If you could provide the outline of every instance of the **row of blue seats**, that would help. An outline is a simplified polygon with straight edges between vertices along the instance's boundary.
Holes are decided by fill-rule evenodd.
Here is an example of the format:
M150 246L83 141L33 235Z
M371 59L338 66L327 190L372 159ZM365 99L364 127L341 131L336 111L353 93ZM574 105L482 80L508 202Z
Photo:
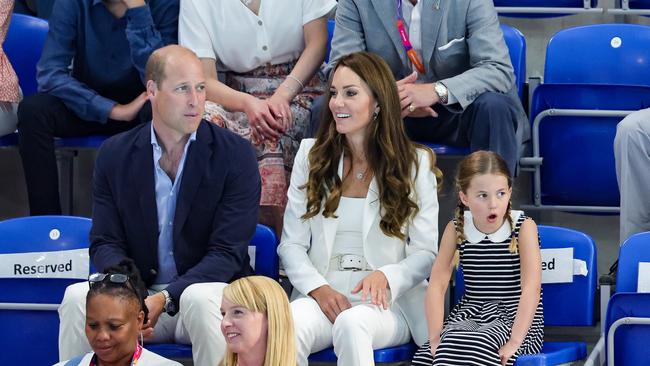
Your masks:
M650 76L646 69L650 59L647 48L650 43L650 27L641 25L619 24L598 24L562 30L551 38L547 46L543 85L529 88L532 131L532 152L521 160L521 169L533 172L533 203L527 209L545 208L569 211L605 212L618 213L619 197L614 167L614 159L612 146L617 123L628 113L650 106ZM16 69L25 95L36 93L35 68L47 31L47 21L23 15L15 15L10 27L4 48ZM519 95L523 99L526 82L526 44L524 36L513 27L501 25L514 69ZM56 140L57 147L70 149L97 148L106 137L94 136L85 138L65 138ZM465 155L469 150L449 146L430 144L439 155ZM0 146L15 146L18 140L15 134L0 139ZM331 20L329 26L330 39L336 24Z
M601 13L624 15L650 15L650 1L646 0L625 0L617 1L614 8L603 8L598 0L494 0L494 4L499 14L503 16L524 17L530 18L547 17L552 17L576 14L591 13Z
M0 335L0 341L9 352L0 353L0 364L53 364L57 359L58 318L56 310L67 286L84 278L39 278L5 273L0 280L0 323L4 325ZM575 275L569 283L543 283L544 318L546 326L587 327L596 325L594 310L597 276L597 256L595 243L589 235L570 229L548 226L538 226L543 249L572 248L574 258L585 263L586 273ZM55 252L80 249L86 254L82 259L92 273L87 254L90 219L67 216L40 216L13 219L0 222L0 256L6 265L13 254ZM650 317L649 294L633 301L646 301L630 310L615 302L618 297L630 299L636 291L640 262L650 262L650 232L633 236L622 245L617 280L617 295L612 298L607 315L608 328L617 320L619 314ZM545 342L541 355L522 356L515 365L556 365L583 359L588 355L585 342ZM258 225L251 247L255 247L252 263L256 273L278 279L277 237L268 227ZM629 330L621 328L613 345L626 352L616 351L617 360L627 360L631 355L650 358L649 348L639 345L650 334L650 327L642 328L636 326ZM391 362L409 360L417 346L410 344L375 351L375 362ZM170 358L191 359L191 346L164 344L147 346L151 350ZM332 348L310 356L311 361L336 361ZM462 273L456 276L456 299L462 294ZM645 338L638 338L641 331Z
M602 13L606 10L600 7L597 0L494 0L494 4L500 14L505 16L528 17L548 17L584 13ZM650 14L650 1L646 0L624 0L617 2L615 9L606 9L607 13L622 14L635 14L646 15ZM54 0L37 0L38 15L42 17L49 17Z

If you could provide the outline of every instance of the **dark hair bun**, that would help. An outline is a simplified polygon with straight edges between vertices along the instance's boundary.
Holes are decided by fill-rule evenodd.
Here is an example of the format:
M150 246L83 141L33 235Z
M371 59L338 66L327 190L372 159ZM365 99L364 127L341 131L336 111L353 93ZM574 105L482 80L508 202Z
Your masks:
M133 260L127 258L120 261L117 265L106 268L102 273L111 274L123 274L129 276L129 281L124 284L114 284L107 281L101 282L102 285L92 286L89 292L87 299L89 299L93 296L100 293L107 294L111 294L115 296L122 296L136 298L140 304L145 315L144 322L148 322L148 309L144 301L148 294L147 288L141 277L138 269Z

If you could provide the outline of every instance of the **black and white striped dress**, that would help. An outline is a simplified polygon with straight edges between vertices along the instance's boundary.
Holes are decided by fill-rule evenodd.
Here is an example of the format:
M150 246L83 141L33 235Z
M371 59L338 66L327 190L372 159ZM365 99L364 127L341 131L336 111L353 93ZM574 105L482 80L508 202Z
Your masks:
M488 365L501 366L498 350L508 341L515 318L521 291L519 255L508 251L512 235L518 236L521 225L526 218L521 211L512 210L511 215L516 227L512 230L507 220L497 232L489 235L483 234L474 227L469 211L465 212L464 229L466 240L459 245L460 255L460 264L463 270L465 293L457 305L453 308L444 324L440 343L433 359L428 342L421 346L413 358L412 365L416 366L443 365ZM540 293L540 300L531 326L521 346L507 364L512 366L518 356L524 354L532 354L540 352L543 341L543 309Z

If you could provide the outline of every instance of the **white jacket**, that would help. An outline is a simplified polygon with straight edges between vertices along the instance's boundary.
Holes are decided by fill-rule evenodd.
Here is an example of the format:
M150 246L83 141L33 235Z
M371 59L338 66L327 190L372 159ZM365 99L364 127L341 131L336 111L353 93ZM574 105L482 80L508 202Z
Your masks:
M419 212L406 227L407 243L397 238L387 236L380 230L380 205L375 177L371 182L365 202L362 231L364 254L366 261L373 269L382 271L388 280L391 297L391 306L397 306L406 318L413 338L417 344L423 344L428 338L425 317L424 301L427 284L425 279L429 276L437 252L438 230L438 206L435 175L431 172L429 155L425 152L418 150L419 169L415 178L415 190L410 197L419 205ZM315 139L303 139L295 160L288 195L288 204L285 212L282 238L278 249L278 253L284 265L286 273L294 287L294 293L292 297L305 296L315 288L328 284L324 277L328 270L338 223L338 218L325 218L320 214L308 220L301 219L306 211L306 191L299 188L307 182L309 172L308 154L315 142ZM338 175L342 176L343 160L341 157L338 168Z

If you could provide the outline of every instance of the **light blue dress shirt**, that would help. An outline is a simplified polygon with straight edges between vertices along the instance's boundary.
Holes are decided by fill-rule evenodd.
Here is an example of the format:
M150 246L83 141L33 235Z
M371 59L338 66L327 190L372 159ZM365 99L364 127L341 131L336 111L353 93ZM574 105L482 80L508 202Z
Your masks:
M162 156L162 149L158 142L152 123L151 124L151 142L153 150L153 155L155 186L155 193L157 209L159 235L158 242L158 258L159 270L154 284L169 284L178 276L174 257L173 228L177 199L181 184L186 156L189 145L196 140L196 131L191 134L186 144L173 182L160 166L159 162Z

